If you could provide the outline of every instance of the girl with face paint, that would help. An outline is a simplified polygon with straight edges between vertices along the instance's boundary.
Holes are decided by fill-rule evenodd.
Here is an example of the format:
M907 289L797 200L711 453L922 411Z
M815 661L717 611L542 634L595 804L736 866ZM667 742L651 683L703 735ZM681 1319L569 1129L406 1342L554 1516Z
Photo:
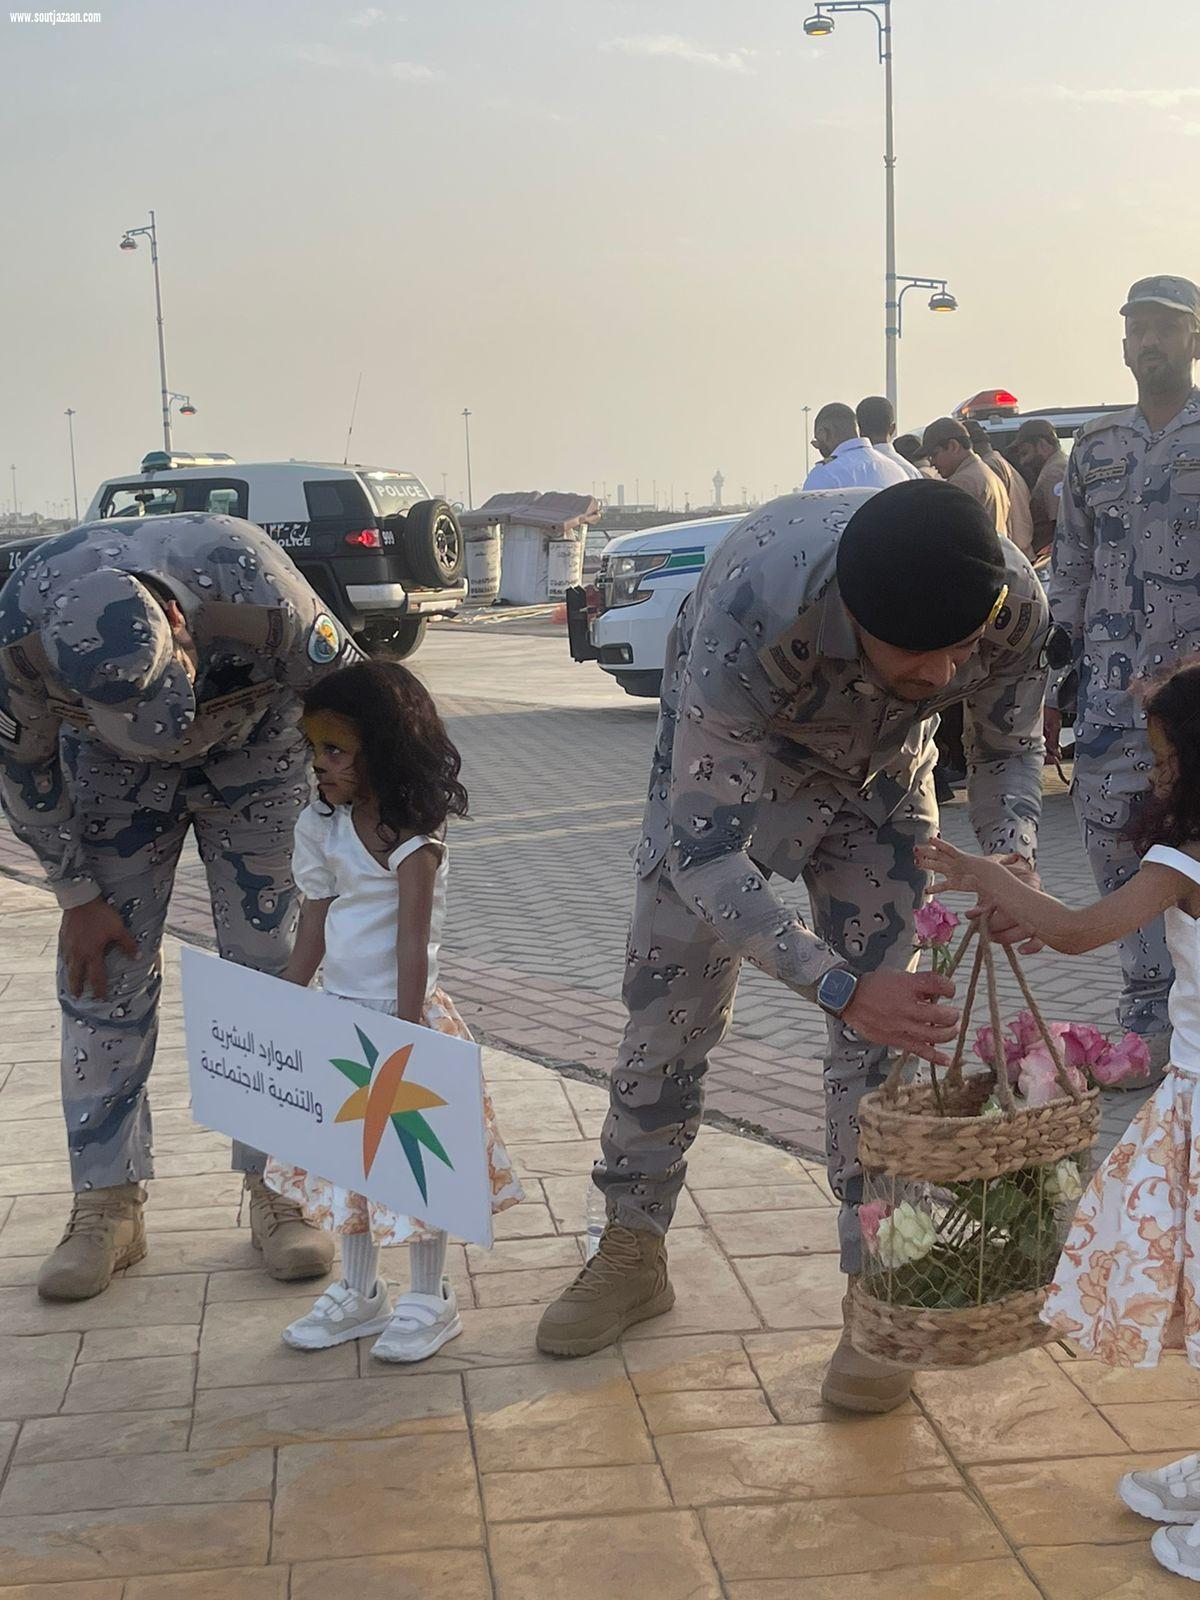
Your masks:
M297 884L305 897L298 934L286 979L307 987L322 964L325 993L455 1036L471 1037L437 978L447 879L446 822L467 812L467 793L459 780L460 758L426 689L399 664L367 661L324 677L306 696L302 724L312 749L318 796L298 820L293 864ZM265 1172L268 1185L303 1206L311 1220L340 1235L343 1276L319 1296L311 1311L284 1329L283 1340L298 1350L323 1349L369 1335L379 1335L372 1353L383 1361L412 1362L425 1359L462 1331L455 1296L444 1276L447 1234L306 1171L271 1159ZM493 1211L503 1210L523 1198L485 1093ZM388 1284L379 1274L381 1245L410 1242L411 1289L393 1304Z

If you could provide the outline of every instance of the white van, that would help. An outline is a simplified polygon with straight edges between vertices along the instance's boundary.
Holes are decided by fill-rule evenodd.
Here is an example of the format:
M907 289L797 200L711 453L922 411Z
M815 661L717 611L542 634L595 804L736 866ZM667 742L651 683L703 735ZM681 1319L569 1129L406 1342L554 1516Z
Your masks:
M576 662L595 661L632 696L656 697L660 694L668 636L684 603L697 586L705 564L724 537L744 519L744 513L669 524L615 537L605 548L592 586L567 590L566 601L570 654Z

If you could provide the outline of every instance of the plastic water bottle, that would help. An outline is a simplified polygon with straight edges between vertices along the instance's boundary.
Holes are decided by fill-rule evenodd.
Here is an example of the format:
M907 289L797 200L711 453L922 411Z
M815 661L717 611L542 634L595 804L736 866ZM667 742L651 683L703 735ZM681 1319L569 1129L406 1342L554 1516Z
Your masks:
M586 1204L586 1259L590 1260L598 1249L607 1221L605 1196L589 1177Z

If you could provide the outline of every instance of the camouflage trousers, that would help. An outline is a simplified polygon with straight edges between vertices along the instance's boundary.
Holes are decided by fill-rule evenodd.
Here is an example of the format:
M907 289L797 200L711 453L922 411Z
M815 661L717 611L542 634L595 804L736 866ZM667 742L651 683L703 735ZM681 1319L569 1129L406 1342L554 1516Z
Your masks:
M686 1154L699 1130L708 1057L729 1029L741 960L679 896L663 866L638 881L624 984L629 1019L610 1086L610 1107L602 1134L602 1158L594 1174L611 1214L631 1227L667 1232L686 1171ZM789 862L799 867L808 890L817 934L861 971L915 966L913 913L923 897L927 877L915 864L914 850L937 830L937 811L930 778L882 825L846 803L831 821L814 806L798 814ZM831 1186L841 1205L839 1224L843 1271L857 1272L861 1245L856 1211L863 1197L856 1112L863 1094L883 1083L889 1051L868 1044L841 1023L830 1018L824 1071L827 1169Z
M1072 795L1085 849L1098 889L1106 895L1121 887L1139 870L1140 856L1124 832L1132 801L1145 792L1150 758L1147 746L1144 760L1134 765L1123 759L1125 752L1094 760L1077 751ZM1165 1033L1169 1029L1168 999L1175 972L1167 946L1162 916L1118 942L1124 983L1115 1014L1120 1027L1148 1037ZM1129 733L1126 740L1138 738L1136 733Z
M111 949L107 958L108 999L70 995L60 960L59 995L63 1015L62 1098L75 1191L147 1179L154 1174L148 1080L156 1049L162 980L162 936L177 867L189 829L193 829L207 876L218 947L223 958L275 975L285 970L300 909L290 867L295 821L307 798L307 782L264 783L262 795L234 809L224 803L202 776L185 773L170 811L158 812L116 802L83 817L89 867L109 903L119 912L139 944L136 959ZM266 1155L234 1143L234 1170L261 1172Z

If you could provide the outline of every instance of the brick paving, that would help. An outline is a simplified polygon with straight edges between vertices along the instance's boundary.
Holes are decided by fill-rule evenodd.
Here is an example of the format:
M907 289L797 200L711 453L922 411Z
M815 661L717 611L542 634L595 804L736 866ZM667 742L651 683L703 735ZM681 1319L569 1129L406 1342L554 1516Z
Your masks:
M1150 1600L1179 1591L1148 1554L1149 1527L1115 1499L1116 1477L1200 1447L1200 1376L1175 1357L1154 1372L1116 1373L1055 1347L969 1372L922 1375L911 1403L885 1419L848 1419L822 1409L817 1390L840 1318L834 1211L816 1167L764 1142L705 1128L698 1139L670 1248L678 1305L603 1354L571 1364L538 1358L532 1344L538 1311L580 1262L584 1197L604 1091L505 1052L485 1053L500 1123L528 1190L527 1202L501 1217L494 1251L452 1245L450 1269L463 1310L464 1335L420 1368L380 1367L362 1345L305 1355L282 1346L278 1331L312 1296L264 1277L241 1220L226 1142L191 1122L181 1046L177 944L168 943L163 1037L152 1083L159 1157L149 1205L150 1255L91 1303L45 1306L31 1284L64 1218L69 1180L57 1091L57 1018L51 963L58 916L44 891L0 877L0 987L7 1025L0 1043L0 1600L551 1600L568 1586L573 1600L840 1600L856 1589L890 1600L1091 1600L1100 1594ZM403 1250L389 1252L389 1274L405 1280Z

